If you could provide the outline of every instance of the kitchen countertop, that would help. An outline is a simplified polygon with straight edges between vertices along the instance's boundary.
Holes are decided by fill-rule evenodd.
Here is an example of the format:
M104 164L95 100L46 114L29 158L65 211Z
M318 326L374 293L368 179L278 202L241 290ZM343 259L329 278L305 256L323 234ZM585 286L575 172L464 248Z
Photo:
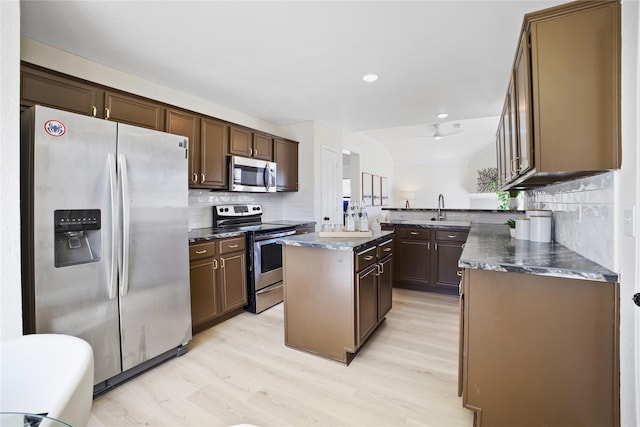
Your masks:
M605 282L618 282L618 274L611 271L556 242L546 243L541 243L510 238L509 229L505 225L485 224L473 224L471 228L459 262L460 267L483 270L520 273Z
M276 243L284 245L303 247L310 247L334 250L355 251L375 241L394 236L392 231L383 231L380 233L375 233L370 237L357 238L331 237L320 237L318 233L312 233L290 236L276 240Z

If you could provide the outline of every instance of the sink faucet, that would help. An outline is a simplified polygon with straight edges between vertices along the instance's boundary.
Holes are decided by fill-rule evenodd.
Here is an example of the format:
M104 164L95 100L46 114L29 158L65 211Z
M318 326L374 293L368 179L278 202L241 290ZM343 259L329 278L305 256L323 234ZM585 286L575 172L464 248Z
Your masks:
M440 193L438 197L438 201L437 220L439 221L446 218L446 215L441 215L441 210L444 209L445 205L444 204L444 198L443 194Z

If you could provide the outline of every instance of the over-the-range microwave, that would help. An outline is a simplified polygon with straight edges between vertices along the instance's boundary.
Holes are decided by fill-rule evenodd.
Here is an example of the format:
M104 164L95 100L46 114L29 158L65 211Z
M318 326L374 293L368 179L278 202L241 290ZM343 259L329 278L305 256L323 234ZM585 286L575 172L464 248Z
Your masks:
M231 156L229 170L229 190L237 192L276 192L276 163L267 161L237 156Z

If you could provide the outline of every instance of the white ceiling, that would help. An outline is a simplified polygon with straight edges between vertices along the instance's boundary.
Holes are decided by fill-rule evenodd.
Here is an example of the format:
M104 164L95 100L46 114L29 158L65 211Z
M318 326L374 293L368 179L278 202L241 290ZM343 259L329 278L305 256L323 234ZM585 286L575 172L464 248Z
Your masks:
M290 1L21 1L21 32L24 36L102 64L205 99L280 125L316 119L344 132L365 131L366 135L389 146L435 143L432 139L414 137L426 133L424 125L436 122L435 114L444 110L450 114L448 120L462 123L465 130L453 145L456 158L492 142L502 106L523 15L564 1ZM361 78L365 73L377 73L380 77L376 83L364 83ZM469 128L478 127L484 121L484 131L469 138ZM437 157L444 138L433 146Z

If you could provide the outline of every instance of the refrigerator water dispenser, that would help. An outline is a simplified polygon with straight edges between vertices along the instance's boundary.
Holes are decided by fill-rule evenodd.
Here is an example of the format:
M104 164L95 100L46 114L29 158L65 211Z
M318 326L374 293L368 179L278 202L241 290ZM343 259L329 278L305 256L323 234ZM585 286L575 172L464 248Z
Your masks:
M99 209L84 209L82 210L58 210L54 211L55 257L55 267L66 267L75 265L102 261L101 246L101 217Z

